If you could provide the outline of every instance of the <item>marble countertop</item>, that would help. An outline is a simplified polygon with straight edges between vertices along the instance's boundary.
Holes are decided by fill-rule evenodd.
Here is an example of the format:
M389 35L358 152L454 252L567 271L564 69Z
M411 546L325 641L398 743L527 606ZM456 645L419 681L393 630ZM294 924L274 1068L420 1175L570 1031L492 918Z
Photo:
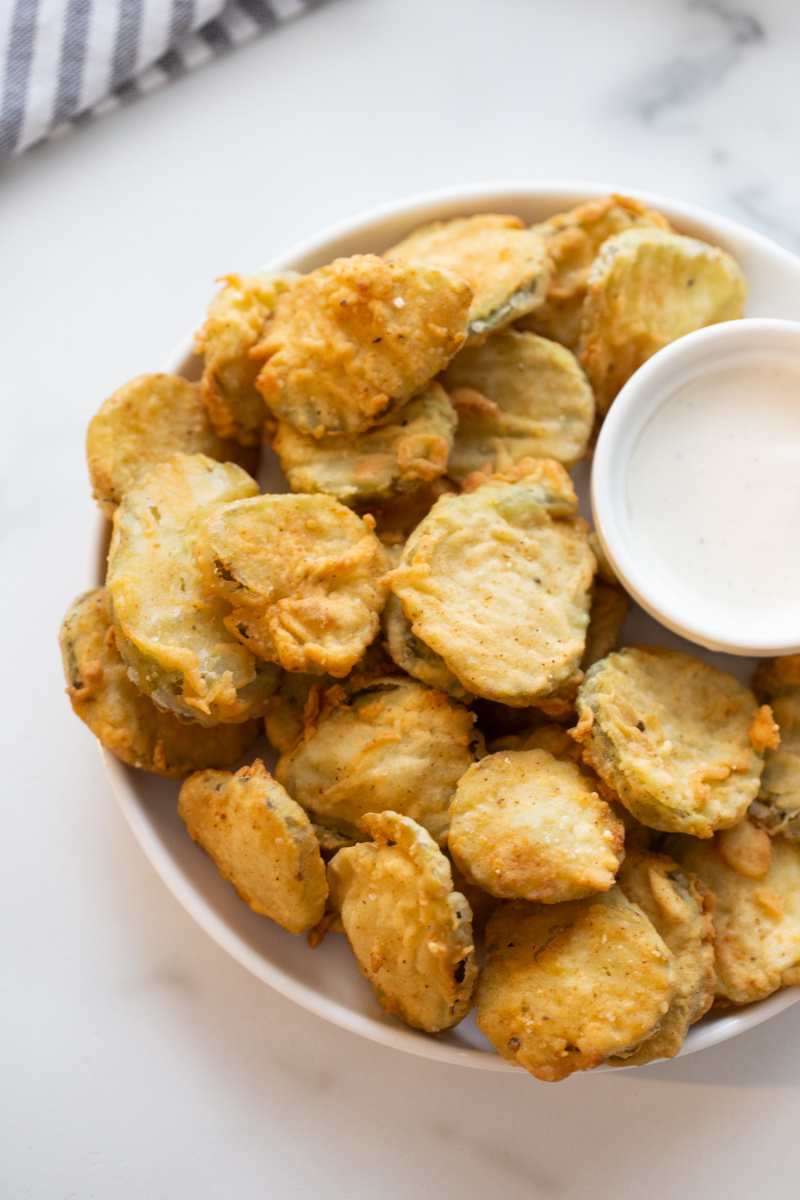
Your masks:
M577 1076L554 1088L526 1077L444 1066L361 1040L290 1004L226 956L186 915L146 861L117 809L95 745L68 709L55 640L64 607L84 587L94 513L83 461L84 428L103 398L122 382L157 365L199 317L217 275L249 268L331 221L403 194L460 182L507 178L594 179L686 199L742 221L800 253L799 89L800 7L787 0L536 0L333 0L330 4L155 93L15 161L0 175L3 281L3 435L0 439L5 684L2 695L6 777L3 825L3 1144L0 1195L138 1200L217 1197L451 1198L670 1200L677 1189L712 1198L760 1195L789 1200L797 1195L800 1100L800 1004L732 1041L687 1058L618 1074Z

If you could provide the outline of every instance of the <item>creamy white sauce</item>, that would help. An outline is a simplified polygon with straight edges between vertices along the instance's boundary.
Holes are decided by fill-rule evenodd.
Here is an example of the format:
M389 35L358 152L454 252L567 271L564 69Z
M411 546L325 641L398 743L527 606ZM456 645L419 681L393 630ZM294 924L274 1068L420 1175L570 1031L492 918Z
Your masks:
M641 432L629 460L626 483L628 514L640 564L680 599L725 619L751 627L790 623L800 626L800 360L749 361L718 369L677 389L656 411Z

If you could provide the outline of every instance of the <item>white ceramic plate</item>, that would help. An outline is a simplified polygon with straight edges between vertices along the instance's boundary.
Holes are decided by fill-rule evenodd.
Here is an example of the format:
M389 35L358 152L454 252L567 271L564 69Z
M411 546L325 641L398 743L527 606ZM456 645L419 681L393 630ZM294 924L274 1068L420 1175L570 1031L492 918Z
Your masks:
M126 767L110 755L104 755L112 786L137 839L162 879L200 926L240 963L279 992L327 1020L375 1041L428 1058L491 1070L519 1070L495 1053L470 1017L453 1030L436 1036L416 1032L390 1017L383 1017L342 936L330 934L316 950L310 950L304 936L293 936L251 911L220 876L214 864L188 837L175 809L179 785ZM309 271L341 255L385 250L413 228L429 220L484 211L510 212L531 223L617 188L596 184L532 181L464 186L414 197L376 209L328 229L265 264L267 269ZM747 314L800 320L800 260L765 238L721 217L656 195L629 192L664 212L679 231L713 242L731 252L743 268L749 287ZM688 1054L742 1032L800 999L800 988L789 988L755 1005L707 1016L690 1030L681 1053ZM704 651L664 629L640 609L634 608L623 631L623 643L650 642L686 649L748 681L754 662ZM163 365L161 369L199 379L200 369L190 333ZM97 566L92 586L102 585L109 527L103 521L96 534ZM287 491L284 479L273 463L261 471L262 490ZM575 472L585 515L589 516L588 465ZM248 762L259 752L268 764L275 761L265 741L248 754ZM259 260L255 246L252 267Z

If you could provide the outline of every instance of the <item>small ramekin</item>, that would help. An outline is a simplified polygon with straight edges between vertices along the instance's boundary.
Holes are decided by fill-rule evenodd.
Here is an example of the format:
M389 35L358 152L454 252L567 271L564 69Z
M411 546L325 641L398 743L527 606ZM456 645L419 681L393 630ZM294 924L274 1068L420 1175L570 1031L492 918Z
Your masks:
M591 491L593 515L598 536L618 577L637 602L660 623L687 639L708 649L746 656L774 656L800 652L800 595L797 599L795 620L770 623L766 614L759 628L716 611L712 602L705 603L678 594L663 576L657 577L636 550L636 539L632 526L627 497L628 465L640 434L659 407L681 387L723 367L772 359L800 361L800 323L778 319L763 318L738 320L710 326L687 335L665 347L639 368L618 394L602 426L593 461ZM786 552L800 553L800 526L797 531L797 548Z

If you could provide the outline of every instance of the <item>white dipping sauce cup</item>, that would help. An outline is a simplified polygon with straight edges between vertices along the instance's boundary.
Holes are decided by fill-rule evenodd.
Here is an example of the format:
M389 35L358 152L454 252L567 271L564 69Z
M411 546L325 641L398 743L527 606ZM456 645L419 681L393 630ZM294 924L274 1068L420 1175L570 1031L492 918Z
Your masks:
M702 329L681 338L661 350L636 371L617 396L602 426L593 462L591 493L596 529L609 560L624 585L644 609L665 626L699 645L739 655L779 655L800 652L800 593L784 581L777 603L737 614L709 589L706 594L694 578L683 581L676 575L674 560L668 566L666 544L654 537L643 544L641 519L631 510L630 466L645 443L645 431L664 405L690 389L701 397L703 380L712 388L722 372L735 381L737 371L751 379L763 378L764 388L752 388L752 417L760 421L757 407L769 389L770 373L800 370L800 323L764 318L736 320ZM745 521L733 515L733 503L726 527L724 510L717 517L720 538L730 538L730 546L740 546L744 564L749 539L774 535L776 520L788 526L779 546L787 564L800 561L800 526L755 495ZM788 424L785 442L772 430L774 454L800 461L800 394L798 390L797 413ZM733 404L728 425L721 419L718 444L705 432L709 473L724 452L724 440L736 416ZM688 561L693 522L676 523L671 541L673 549L686 539ZM672 518L664 498L656 517L662 530ZM650 462L663 452L651 434L647 441ZM671 465L665 459L655 462L662 482ZM675 497L675 522L681 522L680 496ZM679 457L665 438L663 454ZM800 498L800 471L792 494ZM696 544L693 570L697 572Z

